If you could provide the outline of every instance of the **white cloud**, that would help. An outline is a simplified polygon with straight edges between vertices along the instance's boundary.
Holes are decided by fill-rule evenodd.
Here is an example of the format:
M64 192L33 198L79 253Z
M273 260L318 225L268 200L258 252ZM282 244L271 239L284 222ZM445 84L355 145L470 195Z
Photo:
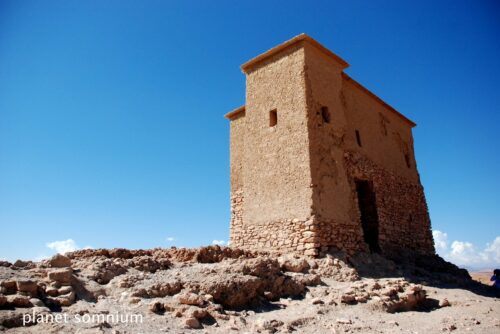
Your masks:
M453 241L451 245L451 251L446 256L453 262L457 264L469 265L478 264L482 261L480 253L472 243L468 242L457 241Z
M167 237L166 240L167 242L171 242L175 240L175 238L173 237Z
M500 262L500 236L497 236L493 242L493 243L487 245L486 249L484 251L485 255L493 261L498 265Z
M54 250L58 253L62 254L78 250L79 248L73 239L68 239L61 241L57 241L46 243L46 246L50 249Z
M213 240L212 243L214 245L224 245L225 243L225 241L223 240Z
M488 243L484 249L482 250L470 242L454 240L449 246L447 233L435 230L433 232L434 241L437 253L442 256L445 260L449 261L457 265L472 268L492 268L497 266L500 262L500 236L497 236L492 243Z
M438 230L433 230L432 232L434 239L435 246L438 251L440 250L443 251L447 250L447 242L448 244L447 237L447 233L442 232Z
M89 245L88 245L84 247L79 247L73 239L68 239L66 240L50 242L46 243L46 247L55 251L58 253L62 254L82 249L91 249L95 248ZM47 255L42 255L36 258L44 259L43 258L43 257L47 258L51 257Z

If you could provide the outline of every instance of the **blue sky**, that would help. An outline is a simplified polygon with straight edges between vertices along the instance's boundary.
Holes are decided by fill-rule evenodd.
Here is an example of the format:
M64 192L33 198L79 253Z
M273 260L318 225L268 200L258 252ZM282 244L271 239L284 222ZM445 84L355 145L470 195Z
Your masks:
M304 31L352 64L346 72L419 125L414 130L417 163L426 194L440 253L463 265L496 265L500 260L499 168L500 6L494 1L174 1L0 1L0 257L8 259L45 257L64 247L113 247L146 248L161 246L196 246L228 239L229 213L229 177L228 124L222 114L244 103L245 79L238 66L256 55Z

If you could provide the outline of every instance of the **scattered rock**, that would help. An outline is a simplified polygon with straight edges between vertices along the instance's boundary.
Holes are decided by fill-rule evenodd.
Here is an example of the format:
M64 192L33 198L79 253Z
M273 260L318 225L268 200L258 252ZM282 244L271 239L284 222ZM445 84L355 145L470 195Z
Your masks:
M324 301L319 298L313 298L315 299L311 299L313 300L311 301L313 305L322 304L324 304Z
M56 297L47 297L47 300L48 304L52 305L63 306L69 306L75 303L76 299L76 296L74 292L70 292L70 293L64 295L60 295Z
M345 318L337 318L336 321L336 323L341 324L352 324L352 320Z
M20 307L24 308L27 307L31 307L33 306L30 301L30 298L26 296L22 295L10 295L6 296L8 306L9 305L15 307Z
M51 267L57 268L70 267L71 265L71 260L67 257L61 254L56 254L51 259L47 260Z
M38 288L37 283L31 280L18 280L16 286L17 284L17 289L20 293L24 293L34 297L37 296L37 292Z
M259 332L262 331L267 331L271 333L275 333L276 332L278 327L280 327L285 323L281 322L283 321L275 320L257 319L254 324L254 330Z
M184 325L185 323L186 328L198 329L201 328L201 325L199 321L194 317L189 317L184 320Z
M307 271L310 267L308 261L304 258L284 257L286 258L280 258L279 260L281 267L283 271L294 272L298 273Z
M31 263L32 265L32 262L30 261L24 261L19 259L14 262L13 266L17 268L24 268L30 266Z
M6 261L2 261L4 260L0 261L0 267L11 267L12 265L10 262Z
M0 287L2 288L2 293L7 295L8 294L15 294L17 291L17 285L16 281L12 280L5 280L0 283Z
M58 295L64 295L72 292L73 290L74 289L70 286L62 286L62 287L58 289Z
M197 319L203 319L208 316L208 313L206 309L201 308L193 306L192 306L185 312L189 317L193 317Z
M449 303L448 299L444 298L445 299L440 300L439 305L439 307L447 307L451 306L450 301Z
M341 302L347 304L352 304L356 303L356 297L354 295L350 294L343 294L341 297Z
M149 310L154 313L159 314L163 314L166 310L164 304L160 302L154 302L149 305Z
M65 284L70 284L72 275L73 272L71 268L62 268L64 269L59 269L53 270L48 273L48 276L49 280L58 282L64 285Z
M45 293L49 296L50 296L54 297L58 295L59 294L59 290L56 287L52 286L48 286L47 288L46 286Z
M204 302L203 298L196 294L195 293L187 292L188 293L179 294L177 297L179 303L189 305L194 305L201 306L205 303Z

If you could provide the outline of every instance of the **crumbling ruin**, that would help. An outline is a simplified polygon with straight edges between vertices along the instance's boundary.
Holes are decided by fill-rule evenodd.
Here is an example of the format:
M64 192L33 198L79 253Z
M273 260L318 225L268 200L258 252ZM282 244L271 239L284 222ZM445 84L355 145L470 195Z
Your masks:
M414 156L412 130L415 124L343 72L349 65L309 36L302 34L250 60L241 67L246 76L246 105L225 115L230 121L231 224L230 238L231 245L239 248L283 252L294 252L316 256L335 249L351 253L372 251L392 257L407 252L431 255L435 253L427 207Z

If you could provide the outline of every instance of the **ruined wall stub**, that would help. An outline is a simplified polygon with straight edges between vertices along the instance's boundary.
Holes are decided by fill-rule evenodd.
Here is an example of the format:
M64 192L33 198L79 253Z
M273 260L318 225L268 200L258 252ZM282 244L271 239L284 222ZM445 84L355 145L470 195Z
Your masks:
M385 255L395 255L406 251L427 254L434 254L434 248L425 198L416 167L411 129L415 124L393 109L344 73L347 63L306 35L299 36L253 59L242 66L247 78L246 105L226 115L231 121L231 245L244 248L320 255L334 248L352 253L370 250L367 240L367 211L362 208L364 200L359 201L360 192L356 185L362 181L369 181L377 224L377 248Z

